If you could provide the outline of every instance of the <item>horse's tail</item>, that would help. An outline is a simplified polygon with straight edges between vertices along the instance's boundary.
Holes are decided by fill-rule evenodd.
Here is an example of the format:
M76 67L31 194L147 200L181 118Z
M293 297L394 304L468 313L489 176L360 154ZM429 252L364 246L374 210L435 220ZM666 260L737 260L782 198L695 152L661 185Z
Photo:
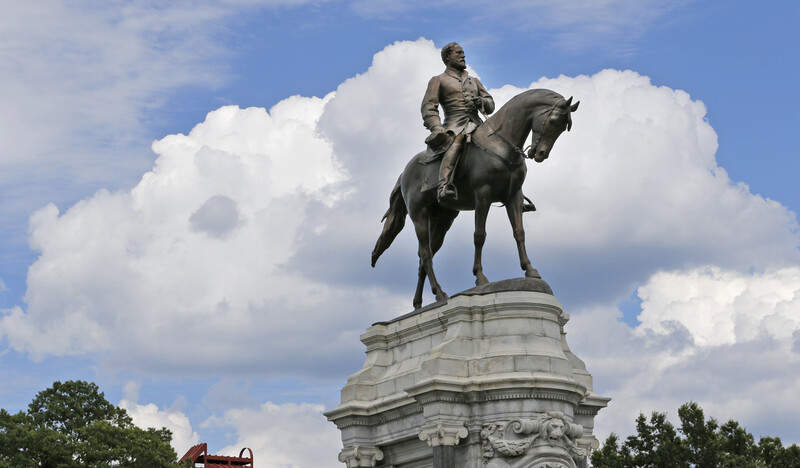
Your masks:
M392 243L401 230L403 229L408 211L402 195L400 186L401 182L401 177L399 177L395 186L390 195L390 206L381 221L385 221L382 232L377 241L371 256L371 265L374 267L379 257Z

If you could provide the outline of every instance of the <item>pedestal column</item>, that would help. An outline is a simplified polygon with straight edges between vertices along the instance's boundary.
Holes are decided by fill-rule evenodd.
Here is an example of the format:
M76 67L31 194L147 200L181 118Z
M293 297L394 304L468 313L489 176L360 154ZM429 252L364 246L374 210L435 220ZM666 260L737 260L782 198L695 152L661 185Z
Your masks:
M352 447L343 449L338 456L339 461L345 463L348 468L372 468L376 466L376 463L384 458L384 454L379 448L372 446L361 446L357 445Z
M457 424L440 423L435 425L429 425L421 430L419 437L420 439L427 442L432 449L433 457L433 468L457 468L455 454L455 447L460 440L468 436L468 429L462 424Z

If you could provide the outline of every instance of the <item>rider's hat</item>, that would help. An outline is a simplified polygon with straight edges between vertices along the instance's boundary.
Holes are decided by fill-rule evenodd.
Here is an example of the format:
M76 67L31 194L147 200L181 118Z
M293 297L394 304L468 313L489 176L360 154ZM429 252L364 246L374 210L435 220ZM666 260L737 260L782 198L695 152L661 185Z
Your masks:
M425 143L429 146L434 153L438 154L447 150L453 142L455 137L454 133L451 130L446 132L433 132L425 139Z

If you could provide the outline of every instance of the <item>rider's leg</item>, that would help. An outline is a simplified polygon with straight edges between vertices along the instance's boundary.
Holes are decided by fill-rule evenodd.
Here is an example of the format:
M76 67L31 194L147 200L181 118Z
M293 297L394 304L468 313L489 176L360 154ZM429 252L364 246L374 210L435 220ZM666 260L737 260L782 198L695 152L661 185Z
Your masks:
M457 195L453 182L454 170L457 157L463 145L464 134L460 133L455 138L451 145L445 152L442 158L439 175L438 199L456 199Z

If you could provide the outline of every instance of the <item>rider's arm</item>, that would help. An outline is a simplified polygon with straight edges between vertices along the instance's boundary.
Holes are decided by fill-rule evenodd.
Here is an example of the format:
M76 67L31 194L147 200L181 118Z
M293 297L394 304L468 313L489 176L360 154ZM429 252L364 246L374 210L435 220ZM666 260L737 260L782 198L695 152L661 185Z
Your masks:
M443 131L440 114L439 113L439 94L440 80L438 76L434 76L429 82L421 106L421 110L424 126L432 132Z
M481 99L483 112L487 115L491 114L495 109L495 104L491 96L486 89L478 79L477 81L479 96Z

